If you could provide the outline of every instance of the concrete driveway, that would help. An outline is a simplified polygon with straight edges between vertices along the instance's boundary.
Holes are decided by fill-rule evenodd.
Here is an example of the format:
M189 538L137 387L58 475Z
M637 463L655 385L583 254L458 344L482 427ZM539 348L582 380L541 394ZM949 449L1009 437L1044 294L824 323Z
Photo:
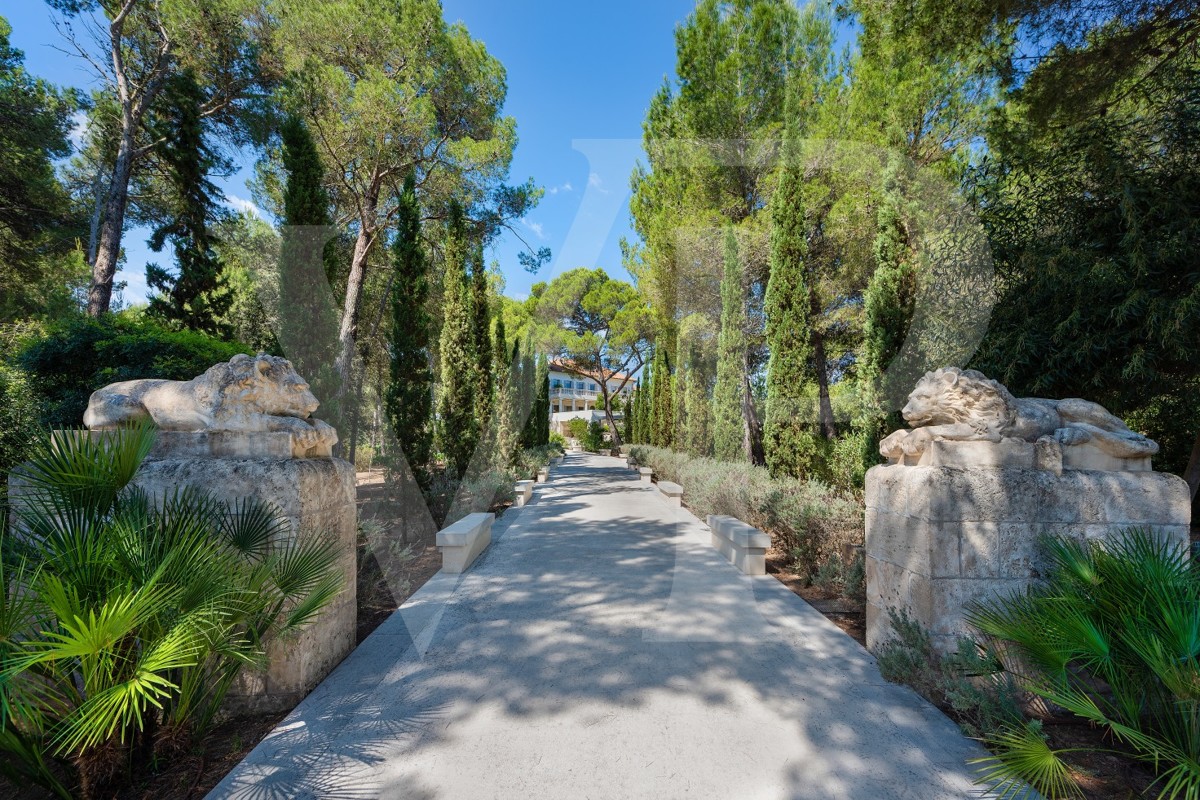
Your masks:
M436 576L375 632L211 793L209 798L514 798L649 798L931 800L980 796L967 761L986 754L937 710L906 688L884 682L868 652L770 576L751 578L739 574L709 545L707 528L685 510L675 509L615 459L574 453L536 492L532 505L509 511L497 522L491 547L465 576Z

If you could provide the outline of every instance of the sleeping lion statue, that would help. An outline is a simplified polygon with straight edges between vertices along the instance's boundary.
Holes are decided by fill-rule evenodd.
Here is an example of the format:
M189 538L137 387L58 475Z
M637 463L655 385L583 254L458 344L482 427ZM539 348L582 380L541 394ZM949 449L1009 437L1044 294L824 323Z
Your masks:
M1157 443L1129 429L1124 422L1096 403L1074 398L1059 400L1014 397L1005 386L977 371L949 367L925 374L915 387L901 413L913 430L897 430L880 442L880 453L893 461L925 452L932 440L999 442L1007 438L1031 442L1050 439L1065 447L1090 443L1108 455L1121 459L1151 457L1159 451Z
M306 381L297 374L291 363L283 358L262 354L254 357L240 353L227 362L216 364L201 375L187 381L145 379L120 382L105 386L92 394L84 418L85 427L95 430L110 429L151 419L161 430L193 432L291 432L294 449L301 451L317 450L312 455L326 455L337 441L335 428L310 416L320 405Z

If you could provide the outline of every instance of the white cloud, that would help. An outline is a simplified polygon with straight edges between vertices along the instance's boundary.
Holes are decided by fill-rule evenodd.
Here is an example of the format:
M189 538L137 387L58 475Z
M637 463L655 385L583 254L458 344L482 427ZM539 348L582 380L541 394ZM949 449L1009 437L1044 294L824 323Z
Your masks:
M261 219L264 219L264 214L252 201L233 195L226 195L224 201L226 205L243 214L248 213Z
M551 195L556 195L560 192L569 192L573 191L573 187L570 182L566 182L560 186L552 186L547 189L547 193Z
M544 226L540 223L531 221L527 218L523 217L521 219L522 224L534 233L538 239L543 240L547 238L544 230Z
M603 188L603 181L597 172L590 172L588 179L588 186L598 191L603 194L608 194L610 190Z

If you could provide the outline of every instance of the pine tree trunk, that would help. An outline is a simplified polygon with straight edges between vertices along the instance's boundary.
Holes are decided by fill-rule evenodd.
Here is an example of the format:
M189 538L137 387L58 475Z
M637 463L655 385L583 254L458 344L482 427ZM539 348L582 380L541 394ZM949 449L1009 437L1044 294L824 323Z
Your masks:
M362 294L365 280L367 261L375 236L375 215L378 199L378 186L374 185L363 198L363 208L348 279L338 338L338 353L336 368L339 377L338 398L343 399L352 389L353 368Z
M100 234L92 270L92 277L88 298L88 314L92 317L98 317L109 311L115 274L118 265L124 222L128 201L128 186L132 172L134 157L133 122L126 120L123 130L104 208Z
M821 432L825 438L831 440L836 437L836 431L829 392L828 367L824 345L824 335L818 330L814 329L812 333L814 365L817 375L819 394L819 419Z
M762 426L757 414L750 380L749 357L748 351L743 349L743 387L742 406L744 421L744 439L743 443L744 451L751 464L755 466L765 466L766 462Z

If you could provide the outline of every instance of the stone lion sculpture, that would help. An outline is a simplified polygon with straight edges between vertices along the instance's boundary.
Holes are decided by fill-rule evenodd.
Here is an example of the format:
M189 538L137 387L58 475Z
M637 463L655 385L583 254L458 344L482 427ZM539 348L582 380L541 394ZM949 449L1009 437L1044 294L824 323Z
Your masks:
M84 418L85 427L95 430L110 429L150 419L162 430L193 432L291 432L294 446L302 451L318 448L325 453L338 441L334 427L310 416L320 406L307 382L297 374L291 363L283 358L261 354L255 357L239 354L227 362L216 364L201 375L188 381L145 379L120 382L105 386L92 394Z
M1125 423L1098 404L1076 398L1059 400L1014 397L1005 386L977 371L951 367L927 373L917 384L901 413L913 430L897 430L880 442L880 453L893 461L923 453L934 440L999 442L1007 438L1031 442L1050 439L1065 447L1089 443L1108 455L1118 459L1147 458L1159 452L1157 443L1130 430Z

